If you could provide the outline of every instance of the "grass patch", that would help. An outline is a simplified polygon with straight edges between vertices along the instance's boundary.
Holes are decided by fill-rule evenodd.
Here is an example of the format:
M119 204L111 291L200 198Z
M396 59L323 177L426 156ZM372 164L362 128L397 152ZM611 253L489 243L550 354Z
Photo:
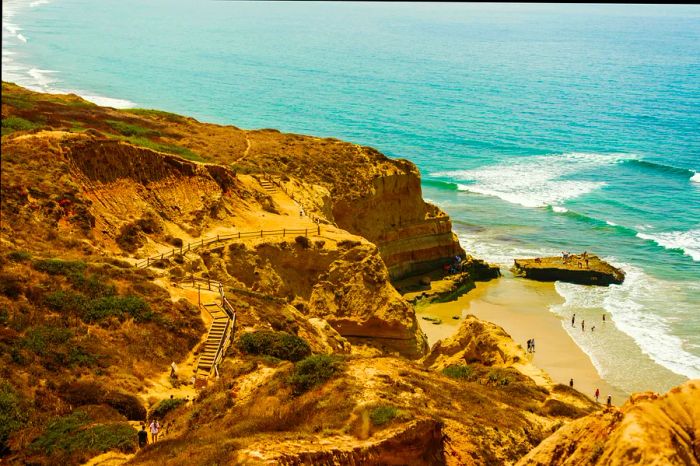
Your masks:
M73 333L70 329L45 326L38 326L29 330L22 341L22 346L30 350L39 355L45 355L52 351L54 347L68 342L73 337Z
M184 147L172 144L162 143L156 142L141 136L122 136L118 138L132 144L160 152L177 155L189 160L202 162L207 161L199 155Z
M44 272L50 275L62 275L67 276L72 274L81 273L85 270L86 266L85 262L81 261L66 261L58 259L41 259L33 262L32 267L38 271Z
M386 424L390 422L397 417L400 411L395 406L389 405L381 405L372 409L369 414L369 418L373 425L377 426L381 426Z
M442 370L442 374L448 377L455 379L468 380L472 377L474 373L473 369L469 366L465 365L451 365L446 367Z
M106 122L114 129L120 133L125 136L136 136L140 137L155 136L159 136L162 134L158 131L135 124L129 123L123 121L115 120L106 120Z
M328 355L322 354L307 357L296 363L293 372L287 381L292 385L294 393L298 395L324 383L336 374L341 368L341 364L338 359Z
M311 348L305 340L295 335L289 334L285 332L263 331L244 333L237 341L237 347L243 352L248 354L269 356L274 358L292 361L298 361L310 355L311 353Z
M15 131L27 131L35 129L43 126L20 117L14 116L9 116L11 117L4 118L1 123L2 127L2 135L5 135Z
M188 121L186 117L176 114L164 111L151 109L137 108L132 108L130 109L125 109L120 111L127 113L130 113L143 116L164 119L171 122L183 122Z
M173 398L160 401L152 410L149 415L149 419L162 419L166 414L180 406L186 402L186 400L182 398Z
M82 462L86 459L96 454L115 449L124 452L133 452L136 447L136 430L127 423L117 423L101 424L89 427L91 420L85 412L78 410L66 416L56 418L48 424L43 434L29 446L32 451L43 453L50 456L68 458Z
M22 405L20 398L12 386L6 381L0 379L0 458L10 450L7 445L7 441L10 435L17 430L23 427L28 417L26 409Z
M30 260L32 256L30 252L24 251L12 251L14 252L10 252L7 256L8 260L12 261L13 262L26 262Z
M115 317L122 321L129 317L133 318L137 322L145 322L153 319L154 314L149 305L143 298L134 295L120 296L109 295L90 299L83 294L70 291L59 290L46 295L44 302L48 307L56 311L69 312L79 315L85 323L95 323L103 321L111 317ZM100 286L108 286L101 283Z

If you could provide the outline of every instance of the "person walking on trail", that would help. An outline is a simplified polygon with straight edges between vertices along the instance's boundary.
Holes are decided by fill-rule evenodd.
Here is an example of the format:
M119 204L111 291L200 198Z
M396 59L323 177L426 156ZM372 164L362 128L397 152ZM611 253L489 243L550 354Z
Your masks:
M150 429L152 438L152 443L154 443L157 441L160 428L160 425L158 421L154 419L151 423L150 425Z
M602 316L602 321L604 322L606 321L606 317L604 313Z
M535 351L535 342L534 338L532 339L531 340L531 352L534 353Z
M582 320L581 325L582 331L585 331L585 320Z
M575 312L572 316L571 323L572 327L574 326L575 322Z
M608 395L607 400L607 407L611 407L611 395Z
M175 362L173 360L170 367L171 367L170 378L174 378L176 375L177 367Z
M574 384L573 378L571 378L569 382L570 389L571 388L573 388Z
M139 448L144 448L148 441L148 434L146 430L145 429L145 425L146 424L142 423L140 424L141 430L138 431L138 438Z
M600 390L597 388L596 388L595 395L596 402L600 402L599 401Z
M531 351L531 340L529 340L531 339L527 340L527 352L530 353Z

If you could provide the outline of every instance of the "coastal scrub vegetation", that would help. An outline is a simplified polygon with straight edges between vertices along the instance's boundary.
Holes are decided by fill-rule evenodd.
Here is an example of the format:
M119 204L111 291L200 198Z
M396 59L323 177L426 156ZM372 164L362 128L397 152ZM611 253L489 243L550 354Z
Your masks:
M253 355L270 356L275 358L294 362L303 359L311 354L311 349L308 343L300 337L284 332L279 332L263 330L262 331L248 332L240 336L236 343L237 346L242 352Z
M187 401L183 398L172 398L170 399L165 399L161 401L150 411L149 415L149 419L162 419L166 414L180 406Z
M470 366L464 365L451 365L446 367L442 371L443 375L455 379L463 379L467 380L471 379L474 374L473 370Z
M12 132L17 131L27 131L35 129L43 126L28 120L21 117L11 116L12 117L2 118L2 134L3 136Z
M288 380L293 388L294 394L298 395L324 383L336 374L342 369L342 363L338 357L322 354L307 357L296 363L293 371Z
M94 455L113 449L128 453L136 450L136 430L127 423L123 422L115 422L99 424L94 424L94 420L85 412L81 410L77 410L67 415L58 417L49 422L42 434L31 443L29 450L36 453L41 453L57 463L82 463Z

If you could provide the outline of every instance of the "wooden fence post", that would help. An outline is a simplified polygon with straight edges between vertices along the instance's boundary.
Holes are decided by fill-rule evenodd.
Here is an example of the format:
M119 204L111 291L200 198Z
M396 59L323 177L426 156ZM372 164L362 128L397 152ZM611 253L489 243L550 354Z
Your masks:
M320 234L320 223L318 226L318 234L317 232L318 236L320 236L321 232Z
M305 229L305 236L309 237L308 236L308 229Z
M286 233L286 229L283 229L283 237L284 237Z
M150 257L146 259L147 263L147 266L150 266Z

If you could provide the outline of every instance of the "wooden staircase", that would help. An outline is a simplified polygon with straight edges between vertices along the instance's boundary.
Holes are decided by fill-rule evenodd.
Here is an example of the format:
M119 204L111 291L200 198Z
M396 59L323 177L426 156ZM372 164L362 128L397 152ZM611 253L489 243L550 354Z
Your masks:
M277 192L277 187L270 181L266 179L263 178L259 180L260 184L268 193L272 194L276 192Z
M199 355L195 373L195 388L201 388L206 386L208 378L214 373L218 376L218 366L222 359L232 340L235 329L236 317L236 313L226 299L223 292L223 287L220 287L221 299L221 304L217 303L209 303L201 305L213 318L204 346Z

